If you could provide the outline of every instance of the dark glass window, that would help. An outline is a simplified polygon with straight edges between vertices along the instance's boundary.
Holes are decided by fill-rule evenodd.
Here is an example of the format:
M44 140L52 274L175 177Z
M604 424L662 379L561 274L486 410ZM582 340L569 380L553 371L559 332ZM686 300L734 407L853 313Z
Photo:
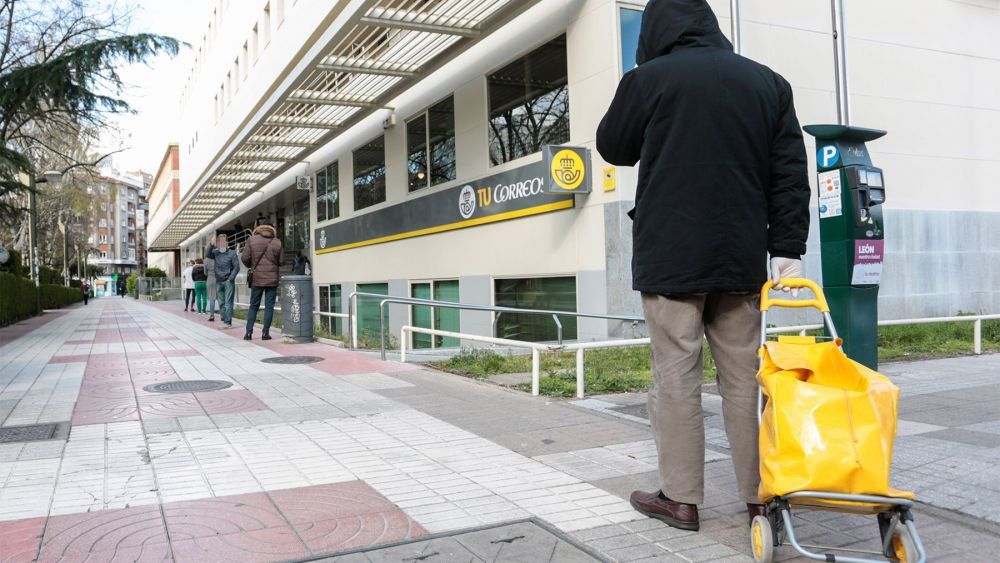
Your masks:
M411 191L453 180L456 176L455 167L455 142L454 103L453 98L449 97L430 108L425 112L407 121L409 189Z
M342 292L340 284L324 286L319 286L320 311L330 313L340 313L342 309ZM320 326L327 332L336 336L341 336L343 333L343 318L338 317L320 316Z
M354 209L359 210L385 201L386 197L385 168L385 154L384 137L379 137L353 151L354 175Z
M339 217L339 163L335 162L326 168L318 172L316 176L317 202L317 221L331 220Z
M317 172L315 177L316 187L317 222L325 221L329 219L326 202L328 190L327 183L327 171L325 169Z
M622 61L622 71L627 72L636 67L636 54L643 11L638 9L628 8L623 8L619 9L620 31L620 45Z
M543 145L569 142L569 101L567 79L566 36L562 35L488 77L490 120L489 140L491 165L496 165L538 152Z
M559 277L508 279L495 279L495 305L500 306L534 309L576 312L576 281L575 277ZM558 337L557 327L551 316L532 314L512 314L506 313L501 316L497 326L497 337L535 342L556 341ZM577 339L577 326L576 317L559 315L559 319L563 326L563 339L568 340Z

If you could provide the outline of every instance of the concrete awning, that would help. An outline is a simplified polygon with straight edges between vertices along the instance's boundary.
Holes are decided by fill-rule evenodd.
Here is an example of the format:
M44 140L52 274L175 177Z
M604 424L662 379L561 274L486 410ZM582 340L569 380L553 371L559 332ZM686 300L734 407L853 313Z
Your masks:
M246 126L195 183L176 214L149 247L157 249L175 248L245 198L378 109L463 51L537 2L532 0L369 0L362 3L306 65L252 125Z

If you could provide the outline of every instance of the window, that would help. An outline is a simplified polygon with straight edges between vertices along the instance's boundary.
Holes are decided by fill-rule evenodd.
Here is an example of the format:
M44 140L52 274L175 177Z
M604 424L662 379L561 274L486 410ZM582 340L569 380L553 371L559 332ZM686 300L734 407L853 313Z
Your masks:
M569 104L567 78L566 37L563 35L494 73L488 77L488 88L490 115L489 143L491 164L496 165L539 152L543 145L569 142Z
M455 179L455 141L454 104L453 97L449 98L433 106L423 113L407 121L409 191L413 191L426 187L435 185Z
M242 66L242 73L241 78L244 79L247 77L249 64L248 55L249 50L248 43L245 42L242 48L240 63Z
M359 344L367 343L377 345L379 338L379 332L380 322L379 318L380 310L378 298L364 297L358 296L357 301L357 325ZM362 293L369 293L381 295L388 295L388 283L373 283L371 284L358 284L356 291ZM388 331L388 319L386 319L386 328Z
M320 311L330 313L341 313L343 308L342 297L342 290L341 285L337 284L336 285L320 286L319 291ZM320 316L320 326L329 333L338 336L343 335L343 319L338 317Z
M265 5L263 15L262 21L263 35L263 42L264 46L268 46L270 39L271 13L270 7L270 3Z
M638 46L639 36L643 11L639 9L621 7L619 11L620 35L620 44L622 64L622 73L627 72L636 67L636 51Z
M233 86L234 92L238 91L240 83L240 76L241 78L240 69L240 62L239 57L234 58L232 74L233 78Z
M367 144L353 151L354 177L354 207L355 211L384 202L386 198L385 169L385 156L384 137L378 137Z
M255 24L252 30L252 36L251 41L252 53L251 53L253 62L256 63L259 57L259 28L258 24Z
M411 311L411 322L412 326L452 332L460 332L460 311L456 309L422 306L412 306ZM438 301L459 302L459 280L446 280L444 281L420 282L411 285L411 297L421 299L432 299ZM447 337L417 333L412 333L412 345L414 349L421 348L459 347L460 343L458 339Z
M317 222L331 220L339 217L339 163L335 162L323 170L319 171L316 176L317 210Z
M495 279L495 305L500 306L561 311L576 311L576 280L574 276L562 277L531 278L517 279ZM501 316L497 326L497 337L536 342L557 340L558 335L556 326L551 316L531 314L505 314ZM577 326L576 317L568 316L558 316L563 328L563 338L568 341L577 337Z

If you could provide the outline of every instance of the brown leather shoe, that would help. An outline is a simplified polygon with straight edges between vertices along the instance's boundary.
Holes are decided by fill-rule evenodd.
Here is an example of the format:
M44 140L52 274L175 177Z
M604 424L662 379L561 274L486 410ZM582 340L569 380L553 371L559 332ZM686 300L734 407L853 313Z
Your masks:
M673 527L684 530L699 531L699 520L697 506L693 504L686 504L662 498L658 491L652 492L634 491L630 496L630 504L637 511L649 517L657 519Z
M759 516L766 516L766 507L761 504L755 504L747 503L746 505L747 507L750 525L752 525L754 517Z

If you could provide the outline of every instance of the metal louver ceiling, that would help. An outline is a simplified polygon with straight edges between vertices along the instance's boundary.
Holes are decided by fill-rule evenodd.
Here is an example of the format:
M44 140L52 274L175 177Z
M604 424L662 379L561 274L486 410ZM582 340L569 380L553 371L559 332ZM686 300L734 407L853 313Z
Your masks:
M368 0L329 42L329 46L293 83L229 153L214 164L215 168L198 180L178 212L153 242L151 249L174 248L239 202L373 112L437 68L540 0Z

